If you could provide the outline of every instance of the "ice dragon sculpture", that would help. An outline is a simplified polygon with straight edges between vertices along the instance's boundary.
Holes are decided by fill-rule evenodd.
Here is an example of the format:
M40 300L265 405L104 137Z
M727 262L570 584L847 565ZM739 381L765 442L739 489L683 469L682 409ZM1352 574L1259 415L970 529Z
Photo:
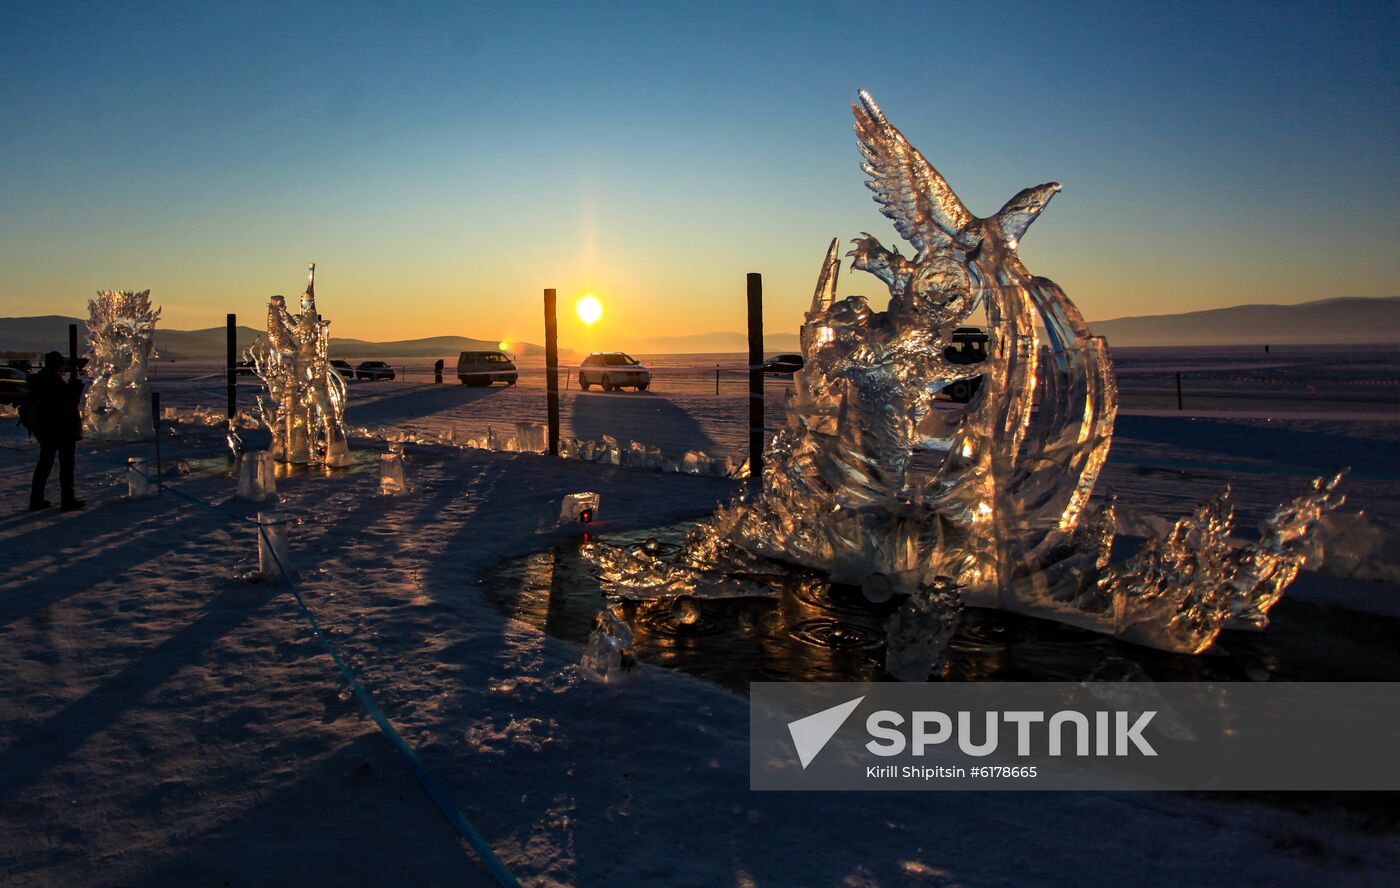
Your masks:
M146 439L153 433L151 408L147 386L147 373L150 360L156 356L153 335L161 310L150 305L149 291L98 291L96 298L89 300L88 341L93 379L85 403L85 426L91 438L114 441L134 441Z
M1109 350L1057 284L1028 272L1018 255L1018 243L1061 186L1051 182L1021 191L990 217L973 216L945 181L862 90L853 108L858 145L874 199L914 251L908 258L867 234L855 242L852 267L872 274L889 288L888 307L879 312L861 295L837 300L838 239L829 247L800 336L805 361L787 405L787 423L767 445L761 482L691 532L680 555L668 562L595 544L588 549L610 591L636 595L753 594L763 558L826 571L835 582L861 584L877 601L895 592L914 596L921 613L952 584L963 603L1051 618L1158 648L1193 653L1206 649L1226 623L1259 629L1301 562L1298 543L1322 512L1339 505L1335 478L1273 515L1256 545L1233 550L1226 540L1233 518L1225 492L1117 567L1108 562L1114 530L1113 503L1091 508L1089 499L1110 447L1117 397ZM987 360L972 365L949 361L953 332L984 309L990 338ZM981 386L963 409L937 400L943 388L979 375Z
M300 298L300 314L289 313L284 296L274 295L269 302L267 340L255 343L246 353L267 388L267 398L259 397L261 417L273 436L274 458L292 464L318 463L340 468L351 464L344 416L346 396L345 382L331 366L328 355L329 321L322 320L317 310L314 291L315 263L309 264L307 288Z

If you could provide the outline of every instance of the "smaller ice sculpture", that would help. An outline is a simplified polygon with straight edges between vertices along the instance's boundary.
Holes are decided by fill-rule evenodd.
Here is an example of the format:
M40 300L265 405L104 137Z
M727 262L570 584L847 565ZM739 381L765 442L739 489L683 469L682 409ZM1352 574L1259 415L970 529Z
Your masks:
M314 291L315 263L310 263L307 289L300 298L300 315L288 312L283 295L272 296L269 304L267 341L261 340L246 352L267 388L267 398L258 397L263 422L273 434L273 451L279 460L295 464L323 463L337 468L351 465L344 416L346 396L345 382L331 366L328 358L329 322L322 320L317 310Z
M559 523L590 523L596 518L600 504L600 495L595 492L581 492L566 495L562 500L559 518Z
M291 577L293 570L286 530L288 519L283 515L276 512L261 512L257 514L258 532L258 576L266 583L280 583L284 574Z
M632 632L625 622L606 605L597 615L580 663L584 675L600 682L607 683L618 679L631 669L635 661Z
M153 338L154 329L160 315L160 309L151 307L148 291L98 291L96 298L89 301L88 342L93 380L85 401L85 426L91 438L114 441L135 441L147 439L153 430L150 401L146 383L148 362L156 355Z
M252 502L263 502L275 496L276 488L274 467L271 453L267 451L244 452L239 459L238 498Z
M407 491L402 446L397 444L391 444L389 450L381 456L380 469L380 494L388 496L403 495Z

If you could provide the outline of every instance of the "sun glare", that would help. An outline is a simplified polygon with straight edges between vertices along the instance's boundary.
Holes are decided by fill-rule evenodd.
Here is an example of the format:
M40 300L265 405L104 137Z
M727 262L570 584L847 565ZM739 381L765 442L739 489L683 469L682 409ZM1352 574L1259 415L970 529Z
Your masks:
M587 326L591 326L599 320L603 313L603 308L601 303L595 295L588 293L576 302L576 313L580 320Z

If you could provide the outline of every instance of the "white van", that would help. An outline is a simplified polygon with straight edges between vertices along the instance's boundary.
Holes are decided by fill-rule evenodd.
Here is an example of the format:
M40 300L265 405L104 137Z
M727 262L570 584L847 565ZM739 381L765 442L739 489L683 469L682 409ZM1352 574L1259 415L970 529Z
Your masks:
M457 375L462 384L480 387L489 386L496 382L503 382L509 385L515 385L518 377L517 369L510 357L499 351L484 351L464 351L460 353L457 368Z

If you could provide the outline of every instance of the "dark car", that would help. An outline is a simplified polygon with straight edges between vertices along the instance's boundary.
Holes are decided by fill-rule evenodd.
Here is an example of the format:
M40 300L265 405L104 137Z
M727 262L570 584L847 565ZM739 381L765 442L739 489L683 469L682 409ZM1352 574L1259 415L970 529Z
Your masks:
M460 352L457 365L457 376L462 384L475 387L485 387L497 382L503 382L509 385L515 385L518 378L517 368L509 356L499 351L480 350Z
M954 331L951 343L944 351L944 357L949 363L957 365L970 365L984 362L987 357L987 347L990 337L978 327L960 327ZM981 376L955 380L942 391L950 400L960 403L968 403L979 389L982 381Z
M355 379L378 380L394 380L396 374L392 367L384 361L364 361L357 366L354 371Z
M256 374L256 367L254 362L250 360L241 360L236 362L236 374L240 376L251 376Z
M784 374L789 375L802 370L805 364L804 358L797 354L780 354L764 362L763 371L769 374Z
M610 353L594 353L585 358L578 371L578 379L581 390L588 391L593 384L599 385L606 391L616 391L626 387L632 387L639 391L647 391L652 378L649 370L638 361L625 353L612 352Z
M18 359L12 359L8 360L6 366L23 372L27 374L33 372L34 368L33 364L27 359L20 358Z
M0 367L0 403L18 406L26 396L29 390L27 375L23 371L13 367Z
M348 361L336 359L330 361L331 368L337 372L342 378L347 380L354 378L354 369Z

